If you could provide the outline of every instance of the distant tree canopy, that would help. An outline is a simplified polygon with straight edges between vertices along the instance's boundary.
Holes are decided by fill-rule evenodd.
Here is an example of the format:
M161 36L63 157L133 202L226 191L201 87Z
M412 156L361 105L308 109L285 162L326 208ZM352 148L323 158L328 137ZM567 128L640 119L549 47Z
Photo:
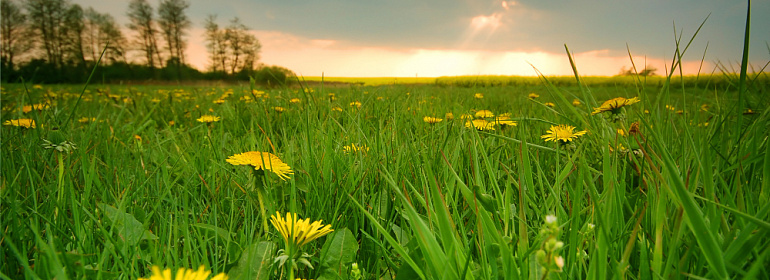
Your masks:
M187 64L185 53L187 45L186 36L193 24L185 12L190 6L189 0L159 0L157 10L146 0L129 0L126 12L130 22L125 26L131 31L131 36L126 37L112 15L100 13L92 8L83 8L66 0L0 0L0 62L2 82L18 82L22 78L28 82L43 83L81 83L86 81L97 61L101 58L101 64L95 73L94 79L107 82L133 80L247 80L251 77L260 82L278 85L291 81L294 73L285 68L277 66L264 66L259 63L261 46L260 42L238 18L233 18L226 27L220 28L213 14L204 21L210 64L204 73Z
M621 68L620 75L627 76L632 76L636 75L643 76L653 76L657 70L658 69L650 66L646 66L646 67L637 73L636 73L634 68L632 67L628 69L624 68L626 67Z

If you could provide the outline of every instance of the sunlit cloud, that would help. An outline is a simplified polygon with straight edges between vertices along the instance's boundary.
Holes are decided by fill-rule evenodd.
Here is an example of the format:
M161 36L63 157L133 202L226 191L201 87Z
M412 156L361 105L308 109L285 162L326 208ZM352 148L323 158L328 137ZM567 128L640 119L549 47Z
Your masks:
M378 77L427 77L473 75L504 75L537 76L538 72L548 76L572 75L572 69L566 54L541 51L500 51L449 49L423 49L417 48L395 49L389 48L357 46L328 39L313 39L275 31L253 31L262 44L261 62L267 65L279 65L292 70L299 75L306 76ZM632 64L627 56L611 56L609 50L591 50L573 54L579 73L585 76L608 76L618 74L622 68L629 68ZM191 33L191 39L187 54L188 62L200 69L208 68L208 56L202 29ZM657 58L646 58L642 56L633 56L634 61L640 70L645 64L658 69L658 74L663 74L667 61ZM700 61L684 61L683 66L684 74L696 74L700 65ZM710 65L705 65L703 69L709 69Z
M519 3L515 1L502 1L502 5L501 3L503 9L508 10L512 7L517 5Z
M490 15L480 15L472 18L470 24L472 28L476 30L489 29L493 30L501 26L501 22L502 14L500 13L494 13Z

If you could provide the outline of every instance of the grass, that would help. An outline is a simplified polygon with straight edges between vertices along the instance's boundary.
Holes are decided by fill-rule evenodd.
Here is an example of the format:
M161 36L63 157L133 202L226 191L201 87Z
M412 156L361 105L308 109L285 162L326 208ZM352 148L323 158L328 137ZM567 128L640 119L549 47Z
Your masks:
M151 275L151 267L204 268L215 273L225 272L233 279L542 279L770 278L768 259L770 244L770 157L767 74L747 75L745 63L740 75L708 75L676 78L677 64L688 48L677 39L677 55L667 76L649 79L581 77L574 64L575 77L504 77L436 78L433 82L413 84L411 78L382 80L349 87L314 86L262 89L249 84L227 87L200 87L91 85L87 86L3 84L1 121L26 118L35 120L36 128L1 126L0 195L1 232L0 279L134 279ZM334 231L304 245L287 247L287 241L265 221L274 213L297 213L299 217L331 225ZM270 172L228 164L227 157L248 151L272 152L293 169L291 178L285 181ZM479 131L468 127L460 116L484 109L499 115L507 112L518 125ZM589 132L563 144L541 139L548 129L561 123ZM593 108L614 97L639 97L642 102L592 116ZM212 123L197 122L203 114L222 118ZM425 116L445 119L433 125L422 121Z
M296 277L322 279L350 276L351 263L356 262L366 279L397 278L504 279L614 277L649 278L769 276L766 267L768 240L768 116L765 84L749 84L743 99L756 113L742 116L734 88L716 92L708 88L687 87L682 90L650 86L635 94L636 87L558 87L547 84L541 86L472 88L428 85L405 85L264 90L264 95L252 94L249 85L228 88L91 86L80 99L78 86L48 86L26 89L20 85L3 85L3 120L32 117L42 126L35 129L2 126L2 278L135 278L148 275L150 266L195 268L201 265L215 272L226 272L238 280L249 273L270 279L288 276L271 262L282 242L275 228L264 228L254 188L264 178L267 214L291 212L332 225L343 237L327 236L306 246L315 269L300 266ZM275 153L295 170L287 182L269 173L265 178L224 162L228 156L251 150ZM481 109L510 114L519 126L476 132L456 118L433 125L422 122L422 116L459 115ZM542 230L548 214L557 217L560 233L552 238L563 243L562 248L548 252L565 260L560 270L552 260L538 260L536 252L548 250ZM615 96L645 96L642 102L623 108L621 118L589 114L593 106ZM551 125L565 123L590 132L567 146L539 139ZM56 138L76 143L77 149L65 154L41 148L42 140ZM23 113L23 105L49 102L49 109ZM77 101L79 106L66 132L53 129L65 122ZM640 134L619 136L617 129L628 131L631 122L640 122ZM203 114L217 115L223 120L209 124L195 122ZM342 147L352 144L368 146L367 152L346 153ZM733 130L738 114L743 117L743 127ZM531 91L542 95L534 100L526 98ZM288 109L281 114L273 110L276 105ZM356 100L363 104L359 109L349 106ZM738 154L736 138L746 152ZM332 254L345 255L345 259L329 259Z

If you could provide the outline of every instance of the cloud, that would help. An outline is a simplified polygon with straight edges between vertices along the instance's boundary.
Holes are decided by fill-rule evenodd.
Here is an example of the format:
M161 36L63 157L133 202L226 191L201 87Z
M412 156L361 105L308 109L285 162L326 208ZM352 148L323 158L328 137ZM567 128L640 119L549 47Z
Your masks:
M470 25L474 30L490 29L494 30L501 26L502 22L501 21L502 17L502 13L494 13L490 15L481 15L471 18Z
M470 75L508 75L535 76L539 73L535 69L548 76L573 74L566 54L543 51L499 51L481 50L406 48L399 49L356 45L331 39L309 38L277 31L259 30L253 32L262 43L261 62L268 65L278 65L291 69L300 75L307 76L378 77L428 77ZM623 67L628 68L632 65L627 56L613 56L609 50L603 49L573 53L580 74L586 76L617 75ZM191 31L190 42L187 52L188 62L200 69L207 69L208 59L202 28ZM658 69L658 74L663 74L667 61L659 58L646 58L642 56L634 56L634 60L638 68L643 68L645 63ZM683 64L684 74L696 74L701 61L687 61ZM710 65L705 65L703 69L709 69Z

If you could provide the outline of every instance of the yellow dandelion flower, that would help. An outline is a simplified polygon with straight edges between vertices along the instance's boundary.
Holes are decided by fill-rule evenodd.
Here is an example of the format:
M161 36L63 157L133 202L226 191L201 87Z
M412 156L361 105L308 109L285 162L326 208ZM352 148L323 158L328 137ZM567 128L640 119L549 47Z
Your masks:
M384 100L384 97L380 96L379 96L375 98L377 99L376 100L380 101Z
M555 105L555 104L551 102L548 102L544 103L545 106L550 107L554 107Z
M444 120L439 118L426 116L423 119L424 122L431 124L435 124L440 122Z
M626 133L624 129L620 128L617 129L617 134L621 135L619 136L624 136L625 138L626 134Z
M473 115L467 114L462 114L460 117L461 120L470 120L474 118Z
M49 108L48 104L38 103L39 104L27 105L23 106L22 111L24 112L22 113L27 113L33 110L41 111Z
M495 122L489 122L483 119L474 119L476 120L466 122L465 125L468 128L474 128L481 131L486 130L495 130L494 126Z
M494 117L494 115L491 111L487 110L480 110L476 112L475 115L476 118L489 118Z
M500 125L503 126L517 126L517 122L510 119L510 117L508 114L505 114L495 117L495 123Z
M134 135L133 137L136 141L141 142L142 142L142 137L139 135Z
M700 108L701 111L707 112L710 106L707 104L702 104Z
M300 103L300 99L298 98L293 98L288 101L291 103Z
M216 104L221 104L225 103L225 100L223 99L216 99L218 100L214 100L213 103Z
M539 95L533 92L533 93L528 94L528 98L531 99L535 99L539 97Z
M197 119L198 122L205 123L211 123L220 121L220 117L208 115L202 115L201 117Z
M285 111L286 111L286 109L282 107L278 106L274 107L273 106L273 110L276 112L281 113Z
M580 100L578 99L574 99L572 102L573 106L580 106L582 104Z
M329 93L328 95L329 101L333 101L337 99L334 93Z
M78 120L79 123L83 123L94 122L96 119L92 117L91 118L85 117L83 117L79 119Z
M162 272L158 266L152 266L152 275L148 278L139 278L139 280L205 280L209 279L208 277L211 273L210 271L204 269L204 266L200 266L197 271L192 269L180 268L173 277L170 269L165 269ZM212 280L227 280L228 276L224 273L220 273L210 278Z
M330 109L333 111L341 112L344 110L341 107L337 106L333 107Z
M43 86L39 84L35 84L37 85L33 85L33 89L43 89Z
M606 101L599 107L594 108L592 115L594 115L605 112L611 112L614 114L618 113L618 110L623 107L629 105L639 102L640 100L636 97L629 99L622 97L617 97Z
M365 145L357 145L353 143L354 144L343 146L343 150L345 153L358 152L367 152L369 151L369 147L364 144Z
M6 120L3 124L3 125L7 125L19 127L30 128L36 128L36 125L34 120L30 119L15 119L13 120Z
M249 151L244 153L232 155L226 161L233 165L253 165L255 170L267 170L272 172L279 176L283 180L288 179L293 173L290 166L283 162L280 158L273 154L266 152Z
M454 118L454 117L453 113L449 112L445 114L445 118L448 120L453 120Z
M308 243L325 235L334 231L331 227L331 225L323 225L321 220L315 221L311 223L309 217L303 220L299 219L296 213L287 213L284 218L278 211L276 214L270 217L271 224L278 230L286 243L287 247L299 248Z
M540 136L547 141L561 141L561 143L566 143L573 140L577 138L577 136L583 135L588 131L582 131L574 132L575 127L567 125L559 125L557 126L551 126L546 135Z
M359 108L363 105L358 101L355 101L348 104L350 105L348 106L353 107Z
M475 99L483 99L484 97L485 96L481 93L475 93L474 96Z

